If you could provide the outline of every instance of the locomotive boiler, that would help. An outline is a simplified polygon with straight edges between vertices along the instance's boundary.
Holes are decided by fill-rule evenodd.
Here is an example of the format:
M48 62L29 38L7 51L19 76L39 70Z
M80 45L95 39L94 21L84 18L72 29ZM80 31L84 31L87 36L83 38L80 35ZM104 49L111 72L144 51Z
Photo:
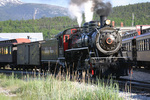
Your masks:
M84 47L88 46L86 47L94 48L98 51L97 55L98 57L100 52L102 56L106 55L104 56L111 55L112 55L118 52L121 47L121 36L119 32L115 29L109 26L110 22L110 20L106 20L105 26L104 27L100 29L100 23L96 21L92 21L88 23L85 23L83 27L83 33L79 34L81 35L78 34L78 36L74 35L74 37L72 36L73 37L72 40L73 41L72 44L74 48ZM87 29L89 28L89 30ZM88 26L89 24L89 27Z

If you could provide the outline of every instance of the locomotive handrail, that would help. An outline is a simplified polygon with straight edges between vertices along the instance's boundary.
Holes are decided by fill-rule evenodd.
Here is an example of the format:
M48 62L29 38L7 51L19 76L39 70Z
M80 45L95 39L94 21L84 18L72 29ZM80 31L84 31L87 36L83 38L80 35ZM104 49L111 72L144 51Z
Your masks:
M117 58L130 58L128 57L93 57L91 58L92 60L99 59L104 59Z
M88 49L88 47L85 47L81 48L75 48L66 50L66 52L71 51L81 50Z

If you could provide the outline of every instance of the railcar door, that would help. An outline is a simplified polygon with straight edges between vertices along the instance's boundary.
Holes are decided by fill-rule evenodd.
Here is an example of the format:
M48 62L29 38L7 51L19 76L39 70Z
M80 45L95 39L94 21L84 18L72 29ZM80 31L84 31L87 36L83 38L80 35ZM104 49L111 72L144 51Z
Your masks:
M137 52L136 43L136 39L133 39L132 42L132 57L134 62L138 61L137 60Z
M64 53L63 42L63 37L61 36L59 36L58 40L59 38L58 42L59 40L59 57L64 57Z

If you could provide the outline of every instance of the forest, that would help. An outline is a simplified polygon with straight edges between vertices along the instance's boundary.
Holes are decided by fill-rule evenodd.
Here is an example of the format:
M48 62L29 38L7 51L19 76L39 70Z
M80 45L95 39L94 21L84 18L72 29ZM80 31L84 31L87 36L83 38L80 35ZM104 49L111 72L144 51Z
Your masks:
M76 26L74 25L78 25L77 24L76 20L73 20L68 17L64 16L66 17L58 17L48 18L44 17L40 19L32 20L34 19L28 20L23 20L17 21L19 20L14 21L10 20L6 21L1 21L0 24L0 33L27 33L31 32L36 33L42 32L44 37L44 39L48 39L52 37L54 37L54 35L66 29L66 28L70 28Z
M44 36L44 39L48 39L52 37L62 31L68 28L70 28L78 25L76 19L72 19L67 16L62 16L64 17L55 17L51 18L43 17L41 19L37 19L33 20L34 19L27 20L21 19L23 20L14 20L0 21L0 33L21 33L38 32L42 32ZM150 2L146 2L148 3L142 3L131 5L114 7L112 12L108 17L111 21L115 21L115 26L120 26L120 23L123 22L124 24L124 26L131 26L132 24L132 17L134 14L134 26L139 25L150 25L150 10L149 12L150 6ZM98 20L100 19L98 15L94 14L93 20Z
M120 23L123 22L124 24L124 26L131 26L132 24L132 17L133 19L132 15L134 15L134 26L139 25L150 25L150 10L149 12L150 6L150 2L146 2L148 3L140 3L132 5L130 5L115 7L114 6L113 11L108 18L115 21L116 25L116 26L120 26Z

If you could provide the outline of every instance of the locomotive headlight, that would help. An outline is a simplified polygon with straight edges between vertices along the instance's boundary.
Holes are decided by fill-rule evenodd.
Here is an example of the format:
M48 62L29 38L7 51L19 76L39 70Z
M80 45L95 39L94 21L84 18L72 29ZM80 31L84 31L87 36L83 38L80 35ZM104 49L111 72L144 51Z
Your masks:
M106 25L110 25L111 24L111 20L106 20Z
M97 24L99 28L101 25L101 23L99 21L98 24Z

